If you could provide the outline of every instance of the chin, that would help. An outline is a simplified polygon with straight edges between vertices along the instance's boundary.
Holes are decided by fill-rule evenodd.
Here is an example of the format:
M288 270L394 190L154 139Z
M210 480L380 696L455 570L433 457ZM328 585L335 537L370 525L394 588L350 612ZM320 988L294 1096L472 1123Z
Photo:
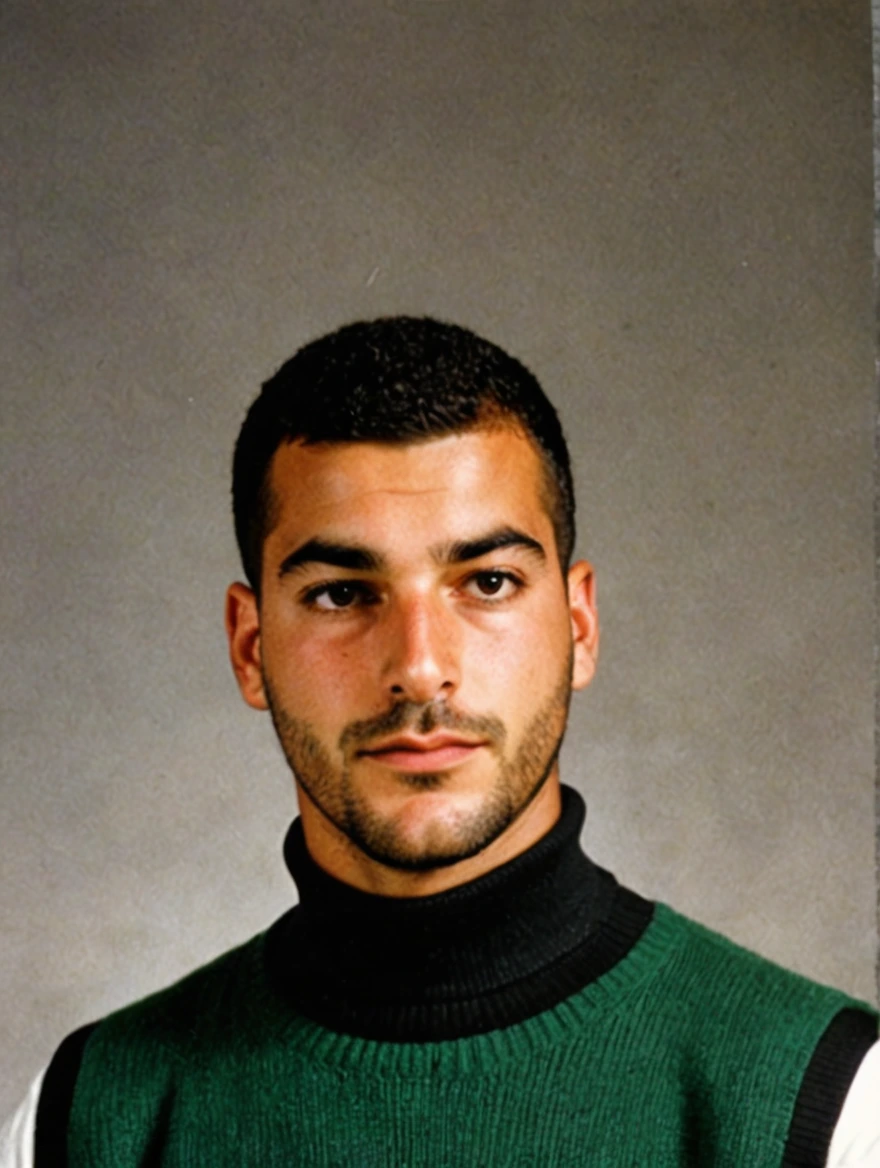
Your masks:
M391 868L414 871L424 871L454 865L483 851L509 827L518 814L507 797L498 798L498 793L477 795L444 790L443 776L420 775L401 800L394 799L395 807L348 807L346 834L371 858ZM430 777L435 780L433 784L424 782Z

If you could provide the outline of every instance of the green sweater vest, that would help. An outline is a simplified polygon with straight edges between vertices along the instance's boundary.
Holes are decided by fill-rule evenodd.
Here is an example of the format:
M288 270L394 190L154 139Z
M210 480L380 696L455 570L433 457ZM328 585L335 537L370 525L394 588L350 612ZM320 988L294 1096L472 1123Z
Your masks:
M264 933L170 988L106 1018L88 1036L69 1115L68 1151L70 1168L241 1168L278 1166L320 1168L575 1168L673 1168L780 1168L797 1095L813 1051L830 1021L851 1000L772 965L659 904L648 927L621 961L557 1005L512 1026L443 1042L386 1042L337 1033L303 1017L266 977Z

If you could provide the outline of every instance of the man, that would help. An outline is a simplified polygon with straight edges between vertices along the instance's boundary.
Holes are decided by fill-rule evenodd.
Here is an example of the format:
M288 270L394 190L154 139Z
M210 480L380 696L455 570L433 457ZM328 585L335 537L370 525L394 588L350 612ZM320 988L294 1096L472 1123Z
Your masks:
M462 329L429 320L395 318L350 326L303 348L267 382L244 422L234 456L233 491L236 531L248 583L229 588L226 615L231 661L244 701L270 714L296 782L300 811L284 847L301 902L264 933L174 986L69 1036L7 1132L6 1164L135 1165L533 1166L804 1165L879 1163L877 1019L871 1008L779 968L620 886L579 851L583 801L560 783L558 756L572 690L587 686L597 665L598 627L592 569L573 557L574 507L568 456L557 417L531 373L501 350Z

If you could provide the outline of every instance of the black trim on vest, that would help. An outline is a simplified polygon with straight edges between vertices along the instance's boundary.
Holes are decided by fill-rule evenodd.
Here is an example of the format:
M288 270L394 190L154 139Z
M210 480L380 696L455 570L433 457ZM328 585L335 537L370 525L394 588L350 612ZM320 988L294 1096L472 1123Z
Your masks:
M338 881L316 865L307 852L300 822L296 820L285 843L285 858L300 891L300 904L274 924L266 937L266 967L271 984L303 1015L332 1030L378 1041L419 1042L451 1040L514 1025L555 1006L608 971L628 954L653 917L654 905L620 886L611 874L593 864L580 849L579 838L586 810L578 792L562 787L562 813L555 826L530 849L474 881L428 897L392 898L368 894Z
M784 1156L782 1168L824 1168L833 1133L851 1084L866 1053L878 1038L878 1023L875 1017L855 1007L848 1007L840 1011L832 1020L821 1037L809 1064L796 1101Z
M42 1083L37 1107L34 1144L34 1168L67 1168L67 1134L75 1087L86 1044L98 1023L91 1023L68 1035L58 1047L49 1064Z

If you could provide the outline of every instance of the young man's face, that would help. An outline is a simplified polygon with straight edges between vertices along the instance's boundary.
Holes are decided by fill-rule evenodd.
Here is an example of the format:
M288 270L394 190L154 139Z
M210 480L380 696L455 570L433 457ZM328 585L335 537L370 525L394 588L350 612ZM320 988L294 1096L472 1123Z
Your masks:
M514 428L475 431L409 445L358 443L282 446L269 468L277 520L264 545L261 599L239 584L230 588L227 617L233 663L246 702L270 710L282 746L296 778L307 844L318 862L354 884L399 894L447 887L513 855L549 829L558 814L557 756L572 687L586 686L593 672L598 635L590 568L581 561L562 577L552 525L542 497L542 469L532 444Z

